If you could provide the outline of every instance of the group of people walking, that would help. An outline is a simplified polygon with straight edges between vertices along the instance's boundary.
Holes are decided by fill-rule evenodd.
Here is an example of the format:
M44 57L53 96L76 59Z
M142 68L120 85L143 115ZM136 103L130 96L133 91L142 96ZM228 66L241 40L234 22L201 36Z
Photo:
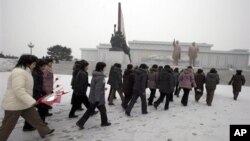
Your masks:
M118 91L121 101L121 106L124 110L127 116L131 116L131 111L140 96L141 102L141 114L148 114L147 106L154 106L156 110L165 98L164 110L168 110L170 102L174 100L174 95L179 96L182 89L184 94L181 99L182 106L187 106L190 91L194 89L195 95L195 99L198 103L206 88L207 95L206 100L208 106L211 106L216 88L220 80L216 69L213 68L205 75L202 69L198 69L196 73L191 66L179 71L179 68L172 69L169 65L161 66L154 64L150 69L145 63L135 67L129 63L123 74L121 64L117 63L111 67L109 74L109 78L107 82L110 86L110 92L108 98L108 106L114 106L114 100ZM23 130L26 131L37 129L42 138L49 134L53 133L55 129L50 129L47 122L45 121L45 117L53 114L47 112L51 107L45 104L37 102L40 97L53 93L54 78L52 68L53 59L39 59L35 56L31 55L22 55L19 59L17 64L12 71L8 80L7 89L2 104L4 111L4 118L0 130L0 141L6 141L14 128L21 115L25 120ZM98 61L92 74L92 78L89 84L88 69L89 63L85 60L75 62L73 69L71 84L73 91L71 102L72 106L68 118L77 118L76 111L82 109L81 105L84 104L87 109L81 118L75 123L77 127L84 130L84 125L91 116L99 112L101 117L101 126L110 126L111 124L108 120L107 112L105 104L106 102L105 96L106 86L105 75L106 63ZM234 100L237 100L241 87L245 84L245 80L241 70L237 70L228 84L233 86ZM150 88L150 94L147 100L146 89ZM156 101L155 99L157 89L160 95ZM90 87L90 92L87 94L88 87Z
M42 138L46 137L45 136L54 132L54 129L50 129L45 121L45 117L49 115L48 110L50 107L44 104L37 102L37 100L47 94L52 93L53 89L53 75L51 67L53 60L49 59L41 60L35 56L31 55L22 55L19 59L15 67L12 71L8 79L7 85L7 89L4 96L2 103L2 107L4 110L4 116L0 130L0 141L6 141L17 123L20 116L24 118L25 120L23 131L30 131L36 129Z
M88 71L87 73L89 63L84 60L80 60L82 61L76 61L74 66L73 69L73 75L72 79L71 84L73 90L72 99L71 104L72 102L72 108L69 114L69 118L77 118L78 116L74 114L77 109L81 108L82 103L84 104L87 109L83 116L78 120L76 124L80 129L84 129L84 125L91 115L97 114L96 107L99 111L101 116L101 126L108 126L112 124L108 122L108 120L107 113L105 105L105 77L104 73L106 66L107 65L103 62L98 62L96 65L95 69L92 74L92 79L90 84L89 85L88 76ZM90 85L90 90L89 97L87 97L87 89Z

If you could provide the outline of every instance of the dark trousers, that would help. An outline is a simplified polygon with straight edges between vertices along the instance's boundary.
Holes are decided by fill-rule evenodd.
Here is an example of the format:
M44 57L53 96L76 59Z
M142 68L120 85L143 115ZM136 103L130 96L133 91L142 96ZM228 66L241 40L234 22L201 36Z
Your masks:
M84 125L88 119L91 115L95 108L98 108L99 111L101 116L101 124L105 124L108 123L107 112L106 114L106 109L105 105L99 105L98 103L92 104L91 102L90 106L84 114L77 122L78 125L83 126L84 126Z
M112 104L113 102L114 96L115 98L116 91L117 91L121 99L122 103L124 102L124 98L122 89L116 89L112 88L110 97L109 98L109 104Z
M154 104L157 108L159 106L162 101L163 103L163 101L166 96L165 108L164 106L165 110L169 108L169 102L171 93L170 95L170 93L166 93L160 92L160 97L158 98L156 102L154 102Z
M2 126L0 128L0 141L6 141L11 133L15 126L18 121L19 117L21 116L30 123L33 127L37 129L41 137L49 133L50 131L50 130L47 125L45 125L43 121L41 119L38 113L34 107L32 107L27 109L22 110L12 111L4 111L4 117L2 122Z
M110 89L108 97L108 102L110 98L111 97L111 93L113 88L111 86ZM114 99L116 99L116 93L114 96Z
M238 91L234 91L233 89L234 99L235 100L237 100L239 93Z
M145 93L140 92L137 90L133 90L133 95L131 100L127 108L126 107L126 112L130 113L132 109L138 98L139 96L141 99L141 107L142 113L147 113L147 106L146 97Z
M71 103L73 106L73 102L75 101L76 98L77 100L77 97L75 93L73 92L71 99ZM80 106L76 109L82 109L82 105L81 104L77 106Z
M69 115L75 115L76 110L80 107L78 106L81 106L82 102L84 104L86 108L89 108L90 107L90 103L87 96L85 95L75 95L75 98L73 102L72 100L72 107L70 112Z
M197 103L203 94L203 90L195 88L195 101L196 99Z
M182 98L181 103L185 106L187 106L188 102L188 100L190 89L186 88L183 88L184 93Z
M132 92L130 93L124 93L125 97L123 104L122 102L122 106L125 110L127 108L128 104L132 98Z
M173 92L169 94L169 101L173 101Z
M150 97L148 99L148 105L152 105L155 95L156 91L156 89L154 89L150 88L151 94L150 92Z
M48 112L48 108L44 105L41 105L41 104L37 106L37 109L39 110L37 110L39 114L39 115L41 118L43 122L45 122L45 118ZM35 127L33 127L25 120L24 124L23 129L31 129Z
M208 90L207 88L207 98L206 99L207 105L211 106L212 104L213 99L214 95L214 91L216 90Z
M181 88L180 89L178 82L175 88L175 92L174 92L177 97L179 97L179 95Z

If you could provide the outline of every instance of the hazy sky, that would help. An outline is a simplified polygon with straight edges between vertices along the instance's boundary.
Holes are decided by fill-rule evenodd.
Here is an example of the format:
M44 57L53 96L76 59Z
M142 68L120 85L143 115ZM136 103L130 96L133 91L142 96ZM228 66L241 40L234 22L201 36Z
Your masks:
M113 31L113 24L117 24L117 12L118 2L122 2L122 7L125 24L126 35L128 41L135 40L160 41L171 41L175 38L183 42L190 42L194 41L214 44L213 50L248 49L250 48L250 4L249 0L0 0L0 50L5 54L11 54L18 55L30 52L27 43L31 41L36 45L32 52L38 56L46 55L47 48L56 44L60 44L72 48L74 57L80 58L80 48L94 48L100 43L109 43L111 35Z

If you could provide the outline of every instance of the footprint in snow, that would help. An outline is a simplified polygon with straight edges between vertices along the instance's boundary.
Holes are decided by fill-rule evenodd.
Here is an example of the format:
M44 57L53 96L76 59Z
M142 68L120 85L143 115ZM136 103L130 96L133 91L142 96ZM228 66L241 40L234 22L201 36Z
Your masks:
M71 136L69 135L64 136L58 137L61 138L67 138Z
M63 112L61 111L57 112L53 112L56 114L61 114Z
M66 130L62 130L62 132L66 133L70 133L71 131Z
M192 135L196 136L198 134L196 133L192 133Z
M93 126L89 128L87 129L98 128L99 128L99 126Z

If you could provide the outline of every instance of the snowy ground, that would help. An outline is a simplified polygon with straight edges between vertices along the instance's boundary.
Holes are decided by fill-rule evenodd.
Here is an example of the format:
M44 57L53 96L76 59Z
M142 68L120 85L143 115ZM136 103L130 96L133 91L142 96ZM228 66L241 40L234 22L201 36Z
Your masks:
M194 95L192 90L189 99L189 103L187 107L183 107L180 103L180 98L174 97L174 102L170 103L170 109L167 111L162 110L164 105L162 103L156 111L153 107L148 107L149 115L142 115L141 112L140 99L138 99L137 103L131 113L132 117L125 116L124 111L120 106L121 102L119 98L113 102L117 105L111 107L106 104L108 117L112 125L108 127L100 127L100 117L99 113L89 119L85 125L85 129L80 130L75 126L75 122L79 119L69 119L68 114L71 107L70 101L71 97L71 93L64 96L60 104L56 104L52 110L53 116L46 119L50 127L56 129L54 135L41 139L36 131L26 133L22 132L23 120L21 117L9 139L11 141L34 141L38 140L53 141L67 141L71 140L82 141L115 141L113 140L122 141L173 141L229 141L229 124L250 124L250 97L249 95L250 87L243 87L242 93L240 93L238 101L233 101L231 90L231 86L223 85L219 85L216 91L212 107L208 107L205 103L205 94L198 104L194 100ZM65 91L71 91L70 85L71 75L57 75L59 78L58 84L62 85ZM0 75L1 80L0 95L0 100L1 100L6 87L6 83L9 72L2 72ZM0 113L0 122L2 121L3 115L3 111L1 108ZM81 115L87 110L86 110L76 113L77 115ZM107 95L109 90L106 90L106 97ZM149 91L147 91L147 98L149 95ZM157 97L160 95L157 91Z

